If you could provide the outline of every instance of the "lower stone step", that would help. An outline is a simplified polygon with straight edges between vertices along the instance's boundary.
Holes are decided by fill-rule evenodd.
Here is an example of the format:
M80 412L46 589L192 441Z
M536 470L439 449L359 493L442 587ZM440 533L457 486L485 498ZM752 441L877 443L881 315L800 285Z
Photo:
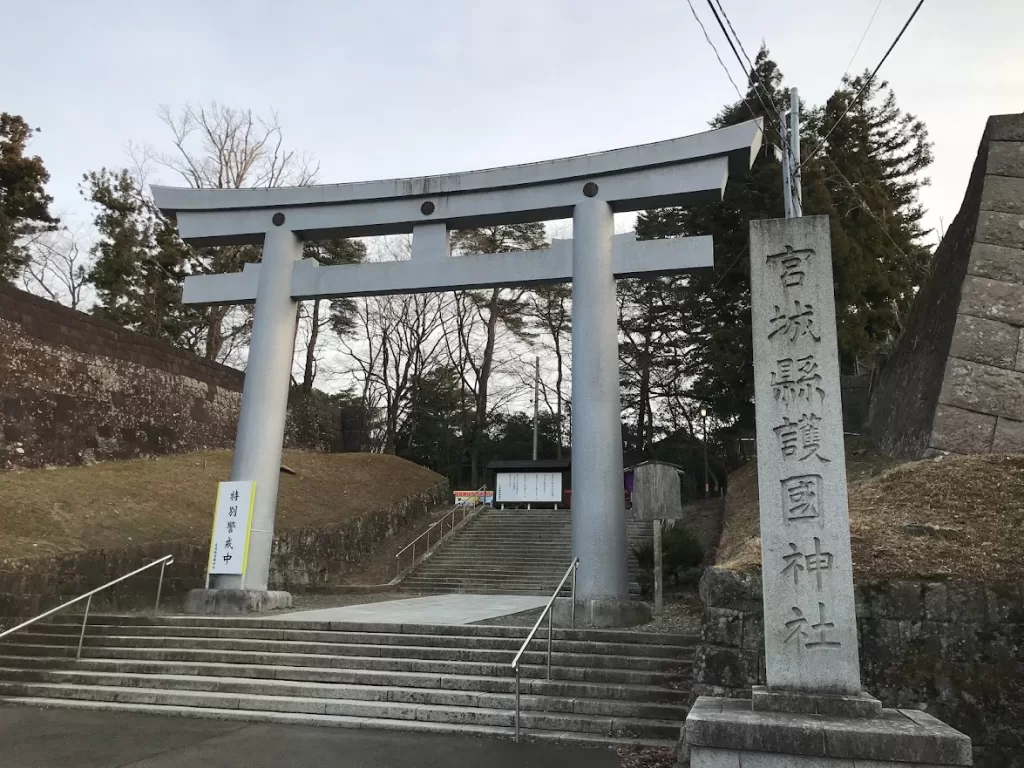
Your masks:
M0 693L12 694L4 685L17 689L17 683L37 683L130 689L150 688L166 691L192 691L257 696L333 699L511 710L516 705L513 692L497 693L475 690L451 690L366 684L301 681L197 675L153 674L103 672L80 670L44 670L0 668ZM684 705L632 701L612 698L578 698L560 695L533 695L521 694L521 706L524 711L548 712L662 720L683 720L687 713ZM25 695L25 690L14 690L12 695Z
M189 677L242 678L252 681L270 680L289 682L427 689L513 694L516 683L511 676L443 675L420 672L395 672L384 670L327 668L261 664L132 660L84 658L75 662L74 670L67 669L67 660L59 658L10 656L3 659L4 666L13 675L11 679L25 679L21 675L37 675L32 679L43 680L47 674L90 674ZM688 701L689 678L683 675L675 684L677 688L645 685L523 677L520 682L521 695L600 698L642 703L657 703L681 706Z
M316 669L329 668L363 670L369 669L392 672L421 672L439 675L512 676L509 659L494 663L424 659L317 655L297 653L193 649L127 648L108 647L93 649L85 647L82 658L104 659L246 664L305 667ZM586 666L554 666L552 677L561 680L640 685L669 685L689 678L690 663L679 662L672 671L640 669L593 668ZM3 655L30 656L47 656L68 660L74 656L75 648L54 646L0 646ZM522 677L546 677L546 667L539 662L522 666Z
M483 736L511 739L515 732L509 727L427 722L422 721L261 711L244 709L229 709L143 704L124 704L113 702L80 701L42 697L0 698L3 703L29 706L70 708L88 710L134 712L211 719L324 726L398 730L418 732ZM676 746L677 736L664 739L642 739L606 736L598 734L548 730L535 730L524 726L519 737L525 741L549 741L586 745L615 747L622 746L672 748Z
M448 706L422 703L272 695L240 694L200 690L180 690L94 685L86 686L58 683L30 683L0 683L0 700L23 698L39 698L133 705L153 705L207 709L271 712L455 724L466 724L511 728L515 722L513 709L478 706ZM559 731L567 730L609 737L624 737L670 739L678 735L680 722L585 714L523 710L520 715L521 726L534 729Z
M331 630L298 630L238 627L224 628L173 625L128 627L111 624L89 624L88 638L130 636L139 644L145 644L150 637L176 637L179 645L188 645L190 638L289 641L400 647L404 646L504 650L513 654L519 650L529 628L525 627L514 634L489 636L484 634L457 635L422 632L352 632L341 629ZM688 635L650 635L563 629L556 626L554 633L554 649L559 652L574 652L594 654L652 656L690 659L699 637ZM60 645L78 644L80 624L38 624L33 629L34 643L53 642ZM475 626L470 628L479 630L490 629L497 631L513 628ZM546 638L546 626L541 632L541 639Z
M327 660L331 666L354 666L373 659L429 663L457 662L485 665L507 665L514 654L504 649L427 646L379 646L336 643L286 642L271 640L208 638L191 638L184 652L198 653L237 652L271 656L304 657ZM664 671L675 666L677 662L672 657L628 655L582 652L563 652L555 645L552 654L553 665L588 669ZM136 637L107 636L88 638L83 647L83 656L111 656L127 652L149 652L157 655L164 651L178 652L181 642L175 637L148 637L142 642ZM0 661L10 650L20 654L71 656L76 649L70 644L58 644L62 639L42 636L39 644L10 644L0 648ZM547 662L544 641L537 640L526 650L522 658L524 665L539 665Z

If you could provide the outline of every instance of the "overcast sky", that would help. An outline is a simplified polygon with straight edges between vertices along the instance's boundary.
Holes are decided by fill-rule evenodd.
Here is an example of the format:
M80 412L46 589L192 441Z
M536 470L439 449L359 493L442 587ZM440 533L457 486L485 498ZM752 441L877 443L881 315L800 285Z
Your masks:
M125 164L128 140L166 148L168 133L156 116L157 107L215 100L265 113L277 109L288 144L319 159L323 183L458 171L540 160L670 138L704 130L710 118L736 95L683 0L335 0L278 2L211 0L116 0L24 2L0 0L5 49L0 76L0 111L16 112L43 131L31 145L51 171L55 209L84 220L89 214L76 189L83 171ZM1020 0L928 0L881 72L895 89L901 106L924 119L936 145L931 188L924 193L928 226L948 225L958 209L987 115L1024 110L1024 3ZM806 103L819 104L836 87L876 6L876 0L721 0L751 56L763 40ZM854 72L876 64L913 8L916 0L884 0L853 64ZM741 88L743 78L703 0L693 3Z

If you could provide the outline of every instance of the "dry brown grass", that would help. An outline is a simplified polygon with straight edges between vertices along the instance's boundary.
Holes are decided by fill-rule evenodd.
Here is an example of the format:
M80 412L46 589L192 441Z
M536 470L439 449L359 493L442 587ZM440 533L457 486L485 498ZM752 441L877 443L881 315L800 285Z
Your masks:
M205 537L209 536L217 482L230 477L231 451L213 450L176 456L0 474L0 558L30 557L101 548L120 548L134 544ZM326 525L355 517L437 484L442 478L429 470L394 456L362 453L328 454L285 450L283 463L296 471L296 475L281 473L277 525L282 529Z
M854 569L857 581L928 578L1002 582L1024 580L1024 455L953 456L902 463L878 455L862 443L848 444L849 498ZM732 475L724 529L717 564L736 570L757 569L760 564L756 467L752 463ZM913 526L922 525L934 526L931 534Z

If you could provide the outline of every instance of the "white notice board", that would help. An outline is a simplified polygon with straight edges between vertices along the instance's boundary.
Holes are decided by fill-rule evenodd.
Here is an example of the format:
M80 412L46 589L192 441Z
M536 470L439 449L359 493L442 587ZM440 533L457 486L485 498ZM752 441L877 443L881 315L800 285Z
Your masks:
M222 574L241 575L245 573L247 563L253 506L255 498L255 482L245 481L219 482L211 543L208 574Z
M495 503L532 502L547 502L562 503L562 472L496 472Z

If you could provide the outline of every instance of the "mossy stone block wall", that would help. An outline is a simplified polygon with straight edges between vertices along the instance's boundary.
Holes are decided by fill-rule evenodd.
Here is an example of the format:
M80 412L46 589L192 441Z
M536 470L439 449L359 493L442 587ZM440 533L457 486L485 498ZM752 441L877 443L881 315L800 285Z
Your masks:
M937 581L904 581L856 585L859 640L863 688L888 707L920 708L972 737L977 768L1024 768L1024 587L1018 584L987 584ZM749 698L751 686L765 683L761 581L759 574L709 568L704 575L700 589L705 611L701 642L695 659L693 696L710 695Z
M5 285L0 285L0 470L89 463L93 461L232 447L234 440L245 373L204 359L171 345ZM293 395L289 404L285 438L286 447L329 451L360 450L362 437L343 428L342 409L322 399Z

